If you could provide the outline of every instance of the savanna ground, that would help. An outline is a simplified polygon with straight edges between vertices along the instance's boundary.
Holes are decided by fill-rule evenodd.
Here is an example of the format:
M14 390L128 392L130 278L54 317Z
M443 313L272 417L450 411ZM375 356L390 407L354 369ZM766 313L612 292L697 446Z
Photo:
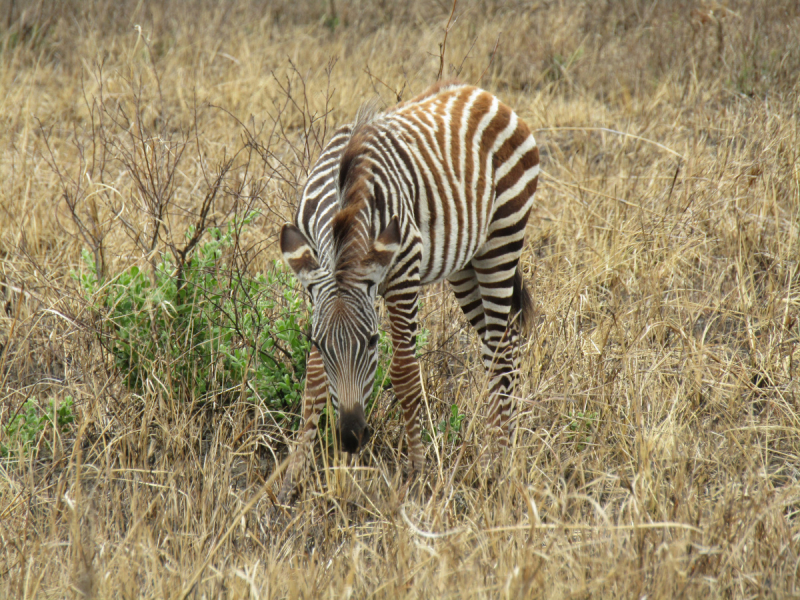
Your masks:
M0 39L0 341L0 598L67 597L177 598L464 597L780 598L800 595L800 405L798 384L800 284L800 6L793 0L743 2L458 2L393 2L284 0L273 2L24 2L4 1ZM370 417L376 436L356 466L347 466L322 440L297 504L274 523L266 519L299 406L291 351L280 360L288 384L271 405L258 394L278 363L260 363L246 328L214 347L215 328L196 346L173 305L189 272L202 280L195 303L212 307L205 320L227 310L285 325L287 310L305 318L278 267L275 241L327 131L352 118L361 103L377 95L386 107L423 90L440 75L475 82L496 93L528 122L540 143L543 169L522 264L537 307L537 323L522 347L519 426L513 450L501 459L502 476L488 484L470 470L482 449L485 380L477 356L477 342L445 285L428 287L422 304L427 343L420 350L427 393L428 468L423 485L408 487L401 426L390 388L379 393ZM130 344L151 352L135 372L121 368L119 338L129 325L148 334ZM262 305L229 282L270 272L257 289L274 300ZM122 306L135 278L146 300ZM223 378L232 358L245 356L234 380ZM275 346L304 339L284 330ZM158 285L178 281L168 302ZM120 326L119 310L139 319Z

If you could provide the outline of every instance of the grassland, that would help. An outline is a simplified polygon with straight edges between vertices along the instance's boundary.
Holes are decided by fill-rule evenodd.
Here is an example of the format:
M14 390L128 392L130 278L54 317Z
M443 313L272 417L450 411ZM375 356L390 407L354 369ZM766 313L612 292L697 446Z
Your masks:
M0 461L0 598L368 598L424 597L507 598L780 598L800 595L800 190L800 6L794 1L459 2L452 17L450 2L211 2L6 2L0 38L0 440L11 454ZM482 448L485 381L477 357L477 342L445 285L427 288L422 309L429 336L421 364L428 394L429 468L422 485L407 485L400 424L390 391L382 392L371 415L375 442L353 467L317 444L316 461L296 505L276 523L266 518L290 432L263 406L246 398L247 381L225 391L209 386L202 400L154 377L133 389L108 354L102 312L75 280L94 262L107 280L133 266L153 274L158 253L182 249L198 228L222 227L254 209L261 215L221 256L228 268L253 275L273 269L277 228L290 217L300 187L327 131L352 118L361 103L377 95L385 107L421 91L442 73L493 90L530 124L541 147L543 171L522 264L537 307L537 324L523 345L518 436L497 481L486 483L469 471ZM8 428L30 397L40 407L72 397L74 421L33 427L27 448Z

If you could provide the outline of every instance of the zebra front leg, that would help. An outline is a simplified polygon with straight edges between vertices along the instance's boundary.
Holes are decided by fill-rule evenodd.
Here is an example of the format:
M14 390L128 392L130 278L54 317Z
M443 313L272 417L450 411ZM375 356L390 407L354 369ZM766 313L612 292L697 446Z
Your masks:
M289 463L282 487L277 499L279 504L289 504L293 501L298 482L305 472L308 456L311 452L316 435L320 416L327 399L328 384L321 356L316 345L312 345L307 362L306 379L303 401L303 426L298 436L295 446L289 459Z
M402 407L407 435L410 462L413 471L423 472L425 464L425 450L421 440L421 429L419 412L423 393L419 363L416 357L416 337L418 318L418 287L404 287L395 292L387 291L385 298L391 324L391 332L394 350L390 368L390 376L395 393Z

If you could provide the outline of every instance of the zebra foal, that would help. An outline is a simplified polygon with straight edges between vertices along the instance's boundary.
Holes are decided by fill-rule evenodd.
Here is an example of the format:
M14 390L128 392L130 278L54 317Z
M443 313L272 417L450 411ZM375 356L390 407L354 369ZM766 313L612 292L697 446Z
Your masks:
M394 350L389 374L404 415L411 465L416 472L423 469L425 454L420 435L421 377L415 351L420 286L447 278L463 311L481 339L483 361L489 373L489 424L500 445L507 446L511 429L512 400L517 380L519 331L530 319L532 304L518 266L539 173L539 152L527 125L490 93L465 84L437 84L419 96L380 114L368 109L360 111L355 123L336 130L309 175L293 223L282 226L279 243L285 260L310 295L313 303L312 344L308 359L302 427L281 496L291 492L297 473L303 468L328 392L339 413L338 433L343 450L356 454L371 436L363 408L372 391L377 364L378 320L375 304L377 293L385 298Z

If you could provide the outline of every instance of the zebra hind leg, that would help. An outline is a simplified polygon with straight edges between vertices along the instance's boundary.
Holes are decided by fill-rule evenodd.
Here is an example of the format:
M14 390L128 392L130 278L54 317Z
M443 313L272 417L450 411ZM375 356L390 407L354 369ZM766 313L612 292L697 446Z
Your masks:
M485 325L485 320L482 300L477 277L474 270L471 267L455 273L448 277L449 282L456 298L461 308L467 319L478 334L480 340L483 341Z
M489 428L493 435L493 441L503 447L507 446L510 433L509 423L512 410L511 402L515 382L517 329L514 322L508 327L513 310L511 299L514 295L515 278L496 280L491 270L479 276L474 268L469 267L448 277L455 296L467 319L478 334L482 347L482 358L489 377ZM491 461L492 448L487 448L482 455L481 463L485 470ZM488 304L488 320L487 315L486 304Z
M482 265L479 259L473 261L483 306L485 323L482 341L482 358L488 373L489 419L490 443L495 444L500 451L508 447L513 430L514 396L518 381L520 320L529 310L529 302L525 294L518 265L518 257L512 257L513 262L499 265ZM491 462L492 458L488 453L484 462ZM495 454L492 447L490 454Z

